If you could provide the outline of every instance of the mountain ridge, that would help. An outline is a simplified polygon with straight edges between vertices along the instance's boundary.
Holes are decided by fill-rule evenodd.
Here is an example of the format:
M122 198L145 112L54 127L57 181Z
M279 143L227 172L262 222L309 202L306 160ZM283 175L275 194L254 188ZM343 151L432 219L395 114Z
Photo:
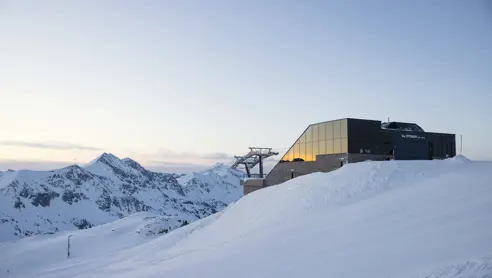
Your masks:
M242 196L242 191L238 181L244 173L219 163L206 171L183 174L154 172L146 169L136 161L128 157L121 159L110 153L104 153L84 166L70 165L62 168L46 171L21 170L0 172L0 242L33 235L50 233L77 228L83 229L103 224L139 212L151 212L166 218L179 218L169 227L165 227L167 232L179 227L178 223L189 223L221 210ZM187 176L187 180L178 180L178 176Z

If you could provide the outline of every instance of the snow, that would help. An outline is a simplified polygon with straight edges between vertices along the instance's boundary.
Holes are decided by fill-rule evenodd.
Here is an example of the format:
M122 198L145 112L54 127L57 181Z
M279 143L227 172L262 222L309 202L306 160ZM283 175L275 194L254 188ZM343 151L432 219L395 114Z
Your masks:
M40 171L24 170L21 170L17 171L11 171L1 172L0 175L0 189L8 187L12 182L20 177L22 181L30 182L31 181L37 180L41 178L44 178L49 175L50 171Z
M492 163L469 161L461 156L452 159L428 161L406 161L364 162L346 165L340 169L329 173L317 173L296 178L285 183L248 194L219 212L163 235L136 233L156 229L151 223L156 223L152 215L138 214L95 228L73 232L72 259L66 259L67 233L32 237L0 244L0 272L9 270L9 277L211 277L217 278L228 277L414 277L423 278L486 277L492 274Z
M222 165L205 171L196 173L184 184L175 179L175 175L148 171L135 161L129 158L120 159L112 154L105 153L83 167L74 165L51 171L34 171L24 170L20 171L0 172L0 242L38 234L52 233L104 224L141 211L152 212L167 217L165 223L168 231L180 226L178 220L191 222L221 210L242 196L242 190L239 180L243 173ZM220 176L214 172L220 172Z
M196 173L185 173L187 174L183 174L176 178L177 181L184 186L187 186L189 182L193 179Z
M220 200L223 202L228 204L237 200L242 196L243 192L242 188L239 184L239 179L244 177L244 172L234 169L232 169L228 166L221 164L217 164L207 171L183 175L177 178L178 182L182 185L187 195L196 200L199 200L207 202L210 200Z
M115 174L113 170L112 166L123 170L127 170L131 169L118 158L111 154L105 153L100 156L83 167L87 170L97 175L107 177L114 181L118 181L120 179Z

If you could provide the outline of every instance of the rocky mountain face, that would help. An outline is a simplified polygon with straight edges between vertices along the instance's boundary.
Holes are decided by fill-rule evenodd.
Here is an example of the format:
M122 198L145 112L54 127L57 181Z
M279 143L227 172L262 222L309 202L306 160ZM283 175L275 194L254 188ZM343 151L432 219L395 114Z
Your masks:
M0 172L0 242L33 235L50 233L77 228L83 229L103 224L138 212L149 212L161 215L163 220L167 225L160 232L168 232L176 228L219 211L242 196L242 191L239 181L244 173L219 163L207 171L187 174L169 174L149 171L130 158L121 159L111 154L105 153L84 167L74 165L51 171L32 171L28 170Z

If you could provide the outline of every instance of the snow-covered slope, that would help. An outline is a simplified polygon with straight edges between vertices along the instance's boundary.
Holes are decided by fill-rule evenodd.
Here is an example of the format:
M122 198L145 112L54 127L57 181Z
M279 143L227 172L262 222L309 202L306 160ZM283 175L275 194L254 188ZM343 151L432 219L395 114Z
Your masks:
M0 245L0 271L8 269L10 277L227 277L424 277L428 278L461 277L491 277L492 270L492 162L471 162L461 157L441 161L392 161L349 164L334 172L307 175L248 195L219 212L163 235L143 236L135 232L141 229L139 215L91 229L76 232L72 246L73 259L65 259L67 234L43 235Z
M215 165L207 171L180 175L176 177L178 181L184 188L185 194L197 200L200 200L209 203L215 200L221 200L222 202L229 203L236 201L243 195L242 186L241 190L237 190L238 179L239 180L244 177L244 172L233 170L226 166L220 163Z
M111 154L105 153L86 166L80 167L75 165L52 171L14 171L0 172L0 242L30 235L49 233L80 228L81 229L103 224L137 212L150 212L166 217L179 218L181 223L188 223L221 210L230 203L240 198L242 191L239 181L242 173L223 165L217 165L206 171L194 174L189 183L180 184L175 175L148 171L130 158L120 159ZM182 225L176 221L165 230L171 230Z

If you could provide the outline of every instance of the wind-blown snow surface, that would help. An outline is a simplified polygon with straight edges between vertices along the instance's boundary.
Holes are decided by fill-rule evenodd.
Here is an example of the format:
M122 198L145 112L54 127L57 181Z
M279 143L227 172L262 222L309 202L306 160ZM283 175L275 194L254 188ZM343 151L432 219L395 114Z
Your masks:
M468 161L461 157L440 161L392 161L349 164L334 172L313 174L297 178L280 185L264 189L245 196L222 211L202 219L164 235L142 236L134 232L140 230L139 215L91 229L76 232L72 246L73 259L65 259L66 234L38 236L0 245L0 269L9 270L10 277L233 277L419 277L423 278L466 277L490 277L492 270L492 163Z
M121 159L111 154L105 153L86 166L80 167L75 165L51 171L12 171L0 172L0 242L38 234L54 233L60 231L88 228L110 222L138 212L151 212L167 218L170 225L163 230L169 231L180 226L217 212L242 196L242 188L239 181L243 173L221 164L203 172L187 174L188 180L180 182L176 178L183 175L152 172L147 170L130 158Z

